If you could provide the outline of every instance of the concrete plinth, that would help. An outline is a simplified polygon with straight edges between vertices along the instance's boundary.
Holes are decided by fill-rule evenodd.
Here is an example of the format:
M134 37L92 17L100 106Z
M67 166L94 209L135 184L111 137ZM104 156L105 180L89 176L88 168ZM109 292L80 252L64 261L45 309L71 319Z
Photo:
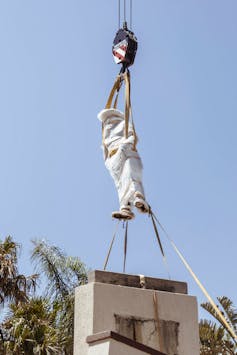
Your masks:
M88 354L91 355L105 354L110 355L142 355L148 354L153 355L165 355L165 354L151 348L119 334L111 331L105 332L100 333L87 337L87 343L90 344Z
M199 340L197 306L196 298L187 294L187 287L186 283L150 278L142 278L138 276L96 271L90 275L88 284L77 288L75 295L75 319L74 342L74 355L115 355L124 354L139 355L156 351L169 355L199 355ZM95 334L104 332L118 335L116 339L114 335L102 338L93 338ZM137 344L143 344L146 348L136 348ZM121 339L133 340L133 344L122 340ZM153 350L147 353L147 347Z

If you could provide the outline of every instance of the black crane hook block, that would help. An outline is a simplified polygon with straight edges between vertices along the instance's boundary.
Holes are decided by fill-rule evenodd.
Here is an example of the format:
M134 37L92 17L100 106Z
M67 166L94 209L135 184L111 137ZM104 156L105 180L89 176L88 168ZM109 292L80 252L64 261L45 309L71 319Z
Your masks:
M123 72L130 66L134 63L135 58L138 46L137 38L135 37L134 33L127 28L127 25L125 21L123 28L119 29L117 33L113 42L112 52L116 64L122 64L122 72Z

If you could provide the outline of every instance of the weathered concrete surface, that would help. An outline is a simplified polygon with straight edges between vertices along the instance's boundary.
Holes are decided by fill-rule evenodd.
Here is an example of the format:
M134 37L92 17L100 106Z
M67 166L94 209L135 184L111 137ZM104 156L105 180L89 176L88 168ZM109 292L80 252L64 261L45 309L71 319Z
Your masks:
M161 347L160 341L162 341L162 350L167 354L178 354L178 343L179 323L171 321L160 320L158 325L155 319L142 318L136 317L127 317L119 315L115 315L116 329L118 333L134 340L143 344L151 346L156 349L160 349ZM156 333L158 328L160 336Z
M100 342L90 346L88 351L88 355L146 355L148 354L144 352L137 349L135 349L125 344L116 341L112 339L108 339L108 340Z
M103 271L99 270L95 270L90 272L88 278L88 282L95 282L111 284L122 286L141 288L141 279L139 275L133 275L118 273ZM144 288L149 289L162 291L178 293L187 294L188 292L187 287L187 283L183 282L170 280L147 277L143 277L144 284Z
M92 355L86 342L86 336L109 330L116 331L155 349L171 355L199 355L199 343L198 324L197 305L196 298L188 295L182 294L130 287L107 284L103 283L92 282L77 288L75 295L75 321L74 344L74 355ZM154 292L157 294L159 326L157 326L153 300ZM115 355L120 354L118 351ZM101 355L106 353L101 352Z
M133 340L123 336L118 333L111 331L104 332L98 333L88 337L86 340L89 345L89 351L88 349L89 354L104 355L109 354L113 355L122 354L137 355L141 354L160 355L165 355L165 354L153 349Z
M94 344L88 348L88 355L109 355L110 353L110 341L108 340L104 341L102 341ZM117 354L119 354L118 352Z

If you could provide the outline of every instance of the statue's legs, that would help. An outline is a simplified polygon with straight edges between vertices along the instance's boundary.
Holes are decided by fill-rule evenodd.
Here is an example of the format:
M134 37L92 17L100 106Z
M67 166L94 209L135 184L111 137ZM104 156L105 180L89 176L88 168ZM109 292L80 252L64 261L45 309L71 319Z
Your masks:
M145 200L143 187L142 182L142 163L139 154L133 150L131 144L124 144L120 146L115 154L106 160L106 165L115 183L118 193L120 205L120 212L114 212L113 215L116 218L132 219L134 215L131 210L132 206L134 205L142 212L148 212L148 205ZM120 217L121 213L125 215Z

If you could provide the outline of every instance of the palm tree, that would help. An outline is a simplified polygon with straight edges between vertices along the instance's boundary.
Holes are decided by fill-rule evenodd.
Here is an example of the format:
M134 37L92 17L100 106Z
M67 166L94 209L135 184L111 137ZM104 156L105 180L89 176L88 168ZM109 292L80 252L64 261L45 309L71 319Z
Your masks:
M4 241L0 241L0 306L3 311L4 306L10 302L11 302L17 305L22 304L27 302L29 298L30 292L35 290L36 286L37 274L26 277L24 274L19 274L18 269L18 255L20 247L9 235ZM2 355L4 352L4 342L8 337L8 333L1 323L0 328L0 351Z
M33 241L34 247L32 253L32 260L45 285L45 290L42 297L27 297L16 302L13 298L13 302L10 306L10 313L1 326L0 336L3 342L0 342L0 353L10 355L30 354L45 355L55 354L68 355L73 353L73 334L74 288L87 282L87 273L84 265L78 258L66 256L64 252L58 247L49 245L46 241ZM17 265L17 259L15 259L15 270Z
M9 236L4 239L4 241L0 241L0 304L4 305L5 302L13 302L17 303L22 302L27 302L29 291L35 290L36 284L37 274L26 277L25 275L19 274L17 266L18 262L18 254L20 246Z
M87 283L87 272L84 265L79 258L66 256L64 252L59 248L55 246L50 246L46 241L42 240L40 241L33 241L34 247L32 254L32 260L36 265L36 271L45 276L47 284L46 287L46 295L51 301L57 311L57 327L60 333L62 350L64 350L65 354L73 354L73 336L74 314L74 287Z
M53 245L49 245L45 240L34 240L33 243L34 247L31 258L33 262L36 266L36 270L40 275L44 275L46 277L47 287L47 295L53 300L62 298L63 299L65 298L73 292L75 287L79 285L85 284L87 281L87 273L84 265L79 258L66 256L64 252L60 248Z
M37 354L41 355L58 354L62 355L60 344L60 335L56 325L57 311L50 305L50 301L48 299L41 297L36 297L24 303L10 305L11 315L4 323L4 328L8 335L8 339L4 343L4 349L6 354L18 355L23 354Z
M201 305L208 313L212 315L219 325L214 322L205 320L201 320L199 327L200 331L201 350L200 354L202 355L221 354L225 355L232 354L236 354L237 348L236 340L233 336L229 331L229 330L220 318L212 306L209 302L201 304ZM234 307L233 303L228 297L225 296L221 297L217 297L220 304L221 311L227 322L237 334L237 311Z

